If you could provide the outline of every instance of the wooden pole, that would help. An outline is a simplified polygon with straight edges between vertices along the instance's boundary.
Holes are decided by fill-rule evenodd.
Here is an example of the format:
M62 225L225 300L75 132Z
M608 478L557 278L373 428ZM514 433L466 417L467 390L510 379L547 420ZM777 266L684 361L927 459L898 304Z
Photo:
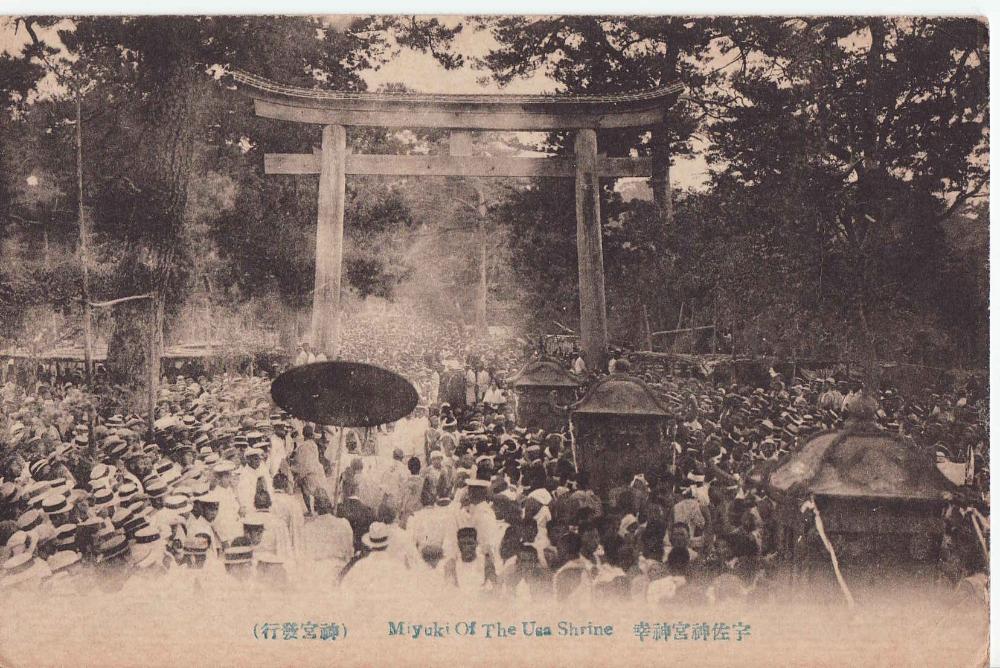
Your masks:
M154 295L150 302L149 332L148 343L148 359L149 363L147 397L147 421L148 437L151 442L154 435L155 412L160 372L160 361L162 350L163 301L158 295Z
M333 497L331 501L334 516L339 516L340 504L338 500L340 492L341 462L345 439L345 433L346 427L340 426L339 430L337 451L335 455L334 470Z
M480 245L479 274L476 315L477 335L483 337L487 336L488 266L487 268L488 257L487 240L486 209L485 200L481 185L476 183L476 192L478 203L477 211L478 215L478 229Z
M315 351L325 353L328 359L336 359L339 352L340 311L340 293L342 268L343 234L346 188L345 170L346 152L346 128L339 125L328 125L323 127L316 241L316 265L312 320L312 345Z
M685 332L701 331L702 330L715 329L715 324L695 327L688 327L670 330L664 330L650 333L654 336L657 336L669 334L673 334Z
M666 125L662 124L654 128L652 132L652 160L650 184L652 189L655 203L659 212L661 224L668 225L673 222L672 196L670 184L670 150L669 139Z
M736 322L737 324L735 313L731 318L731 356L734 361L737 357L737 353L736 334L737 333L736 326Z
M78 90L75 97L76 127L76 160L79 230L79 251L82 273L83 318L84 340L84 359L86 384L91 387L93 383L93 344L92 321L89 288L89 254L88 239L89 235L84 207L83 173L82 156L82 123L81 94Z
M600 211L600 193L598 173L597 135L595 129L581 129L576 132L574 144L576 159L576 204L578 261L581 320L581 345L588 368L594 370L602 368L607 348L607 332Z
M572 413L570 413L568 421L569 439L570 439L571 451L573 457L574 471L579 474L579 467L574 425L572 418Z
M714 323L718 322L718 304L716 300L713 300L713 328L711 344L711 351L714 355L717 351L717 341L718 331L714 324Z
M476 202L464 202L467 206L475 211L477 218L477 232L479 244L479 279L477 287L475 317L476 336L485 336L487 332L488 269L487 208L482 182L477 178L472 178L472 184L476 197ZM474 156L474 147L471 133L466 131L450 131L449 136L449 157L456 158L467 158Z
M691 340L691 344L690 353L697 353L697 340L694 333L697 328L696 323L696 312L694 299L692 299L691 308L690 320Z
M652 332L648 314L648 310L645 303L642 303L642 312L645 348L651 352L653 351Z

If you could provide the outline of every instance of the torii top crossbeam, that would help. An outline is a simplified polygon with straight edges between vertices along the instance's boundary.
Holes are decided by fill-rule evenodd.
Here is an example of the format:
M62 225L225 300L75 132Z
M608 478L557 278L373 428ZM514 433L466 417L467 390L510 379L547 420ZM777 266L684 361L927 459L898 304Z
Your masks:
M349 92L303 88L276 83L252 74L236 71L232 76L253 97L257 115L280 120L307 123L394 127L439 127L460 129L540 131L587 128L596 129L653 126L663 122L667 110L676 100L682 89L681 83L674 83L644 92L601 95L581 95L433 94L402 92Z

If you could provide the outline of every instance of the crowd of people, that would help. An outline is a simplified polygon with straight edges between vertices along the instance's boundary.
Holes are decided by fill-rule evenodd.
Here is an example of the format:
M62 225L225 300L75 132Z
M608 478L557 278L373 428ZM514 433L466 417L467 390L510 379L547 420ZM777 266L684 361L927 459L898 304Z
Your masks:
M260 376L181 377L161 384L152 434L143 415L117 413L75 384L22 386L9 382L1 389L0 590L65 594L142 589L155 580L175 588L289 590L297 586L337 587L361 597L419 580L462 595L528 601L582 602L608 598L660 605L669 600L704 601L765 598L785 576L789 546L779 530L778 508L760 474L819 431L841 427L858 387L828 378L809 382L775 376L767 387L714 382L630 367L622 355L612 371L640 376L675 416L664 438L662 460L598 495L586 470L578 470L571 429L547 432L517 422L513 397L504 382L524 359L523 344L466 344L458 327L415 334L401 323L377 341L348 337L342 357L391 368L414 382L422 398L412 416L374 430L345 430L302 422L271 403L268 378ZM972 506L988 517L989 455L984 393L961 389L913 398L885 389L877 394L876 423L888 434L902 436L943 463L968 458L965 497L948 510L935 582L972 588L985 577L985 563L963 509ZM601 375L570 355L565 366L580 376L582 394ZM447 376L463 383L461 393L441 392ZM305 347L294 363L314 361Z

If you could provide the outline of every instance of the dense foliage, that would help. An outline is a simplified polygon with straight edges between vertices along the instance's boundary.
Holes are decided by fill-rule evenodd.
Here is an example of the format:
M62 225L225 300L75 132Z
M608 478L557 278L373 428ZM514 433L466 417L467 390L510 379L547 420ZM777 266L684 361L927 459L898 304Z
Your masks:
M235 67L296 85L362 90L364 73L413 48L431 52L445 68L473 63L500 84L541 71L562 91L596 93L642 90L679 79L687 90L669 116L670 153L677 159L706 154L710 170L707 189L673 192L673 212L667 223L648 198L625 197L610 181L602 189L609 320L613 339L640 344L645 317L655 331L691 321L732 330L741 349L772 349L785 354L891 358L947 364L983 364L988 353L987 262L988 55L986 25L973 19L580 17L493 17L446 24L433 19L359 18L330 21L307 17L82 17L9 19L25 44L19 53L0 54L0 316L0 336L23 339L28 310L42 304L79 316L82 272L73 256L78 233L75 105L82 105L84 208L92 230L91 294L101 300L152 291L171 315L195 296L219 308L254 303L261 327L281 329L286 343L296 334L294 313L312 303L316 178L263 175L264 152L310 152L319 142L318 127L261 120L224 74ZM481 244L487 247L490 310L495 319L514 314L523 329L557 331L552 320L576 328L578 312L574 206L571 182L536 180L488 181L359 178L349 180L344 283L347 294L403 301L439 317L473 321ZM359 152L432 153L444 150L443 132L351 129L348 142ZM107 314L114 357L136 340L140 303ZM611 156L649 153L649 132L602 132L599 149ZM488 32L495 46L477 58L453 50L458 30ZM515 150L521 138L484 136L476 147L484 154ZM556 133L541 140L537 149L565 152L568 136ZM485 234L478 228L477 194L483 194L490 220Z

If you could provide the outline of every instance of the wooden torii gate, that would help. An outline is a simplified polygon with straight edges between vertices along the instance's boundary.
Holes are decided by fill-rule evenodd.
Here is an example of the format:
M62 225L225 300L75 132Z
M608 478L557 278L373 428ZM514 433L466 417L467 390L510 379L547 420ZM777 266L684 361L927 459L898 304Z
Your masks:
M315 284L312 318L312 346L334 360L339 352L341 274L346 175L513 177L575 178L581 334L581 345L589 368L601 366L608 345L600 212L599 178L650 177L654 197L665 223L670 218L669 154L666 139L666 113L683 88L679 83L640 93L604 95L517 95L386 93L356 93L302 88L279 84L241 71L232 76L254 101L255 113L261 117L323 126L321 151L313 154L265 154L265 174L319 174ZM346 126L421 127L450 129L449 155L358 155L347 152ZM475 130L518 131L575 131L574 156L539 158L471 156L469 133ZM598 153L597 130L647 126L652 132L652 156L608 157Z

